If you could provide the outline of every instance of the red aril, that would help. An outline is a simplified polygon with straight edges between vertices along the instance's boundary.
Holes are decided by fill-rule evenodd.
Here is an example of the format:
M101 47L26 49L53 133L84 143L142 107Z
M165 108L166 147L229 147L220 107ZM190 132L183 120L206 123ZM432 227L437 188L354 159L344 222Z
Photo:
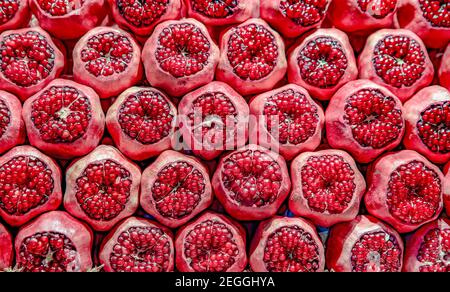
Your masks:
M14 254L13 250L12 237L9 231L1 224L0 225L0 251L1 249L0 258L0 272L1 272L6 269L11 267L13 263Z
M17 145L24 144L26 136L25 125L22 119L22 106L20 102L17 97L5 91L0 91L0 154L1 154L12 148Z
M440 85L446 88L446 89L450 90L450 45L449 45L443 54L441 64L438 72Z
M29 21L31 16L28 0L4 0L0 2L0 32L8 30L15 29L23 27L27 25Z

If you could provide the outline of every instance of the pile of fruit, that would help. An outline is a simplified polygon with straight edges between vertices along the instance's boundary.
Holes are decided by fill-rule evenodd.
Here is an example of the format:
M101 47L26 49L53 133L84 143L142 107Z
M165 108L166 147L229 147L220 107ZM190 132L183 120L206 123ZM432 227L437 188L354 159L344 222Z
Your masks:
M450 1L444 0L44 0L1 0L0 13L0 270L34 272L89 271L124 272L152 272L175 271L216 272L385 271L450 271L450 45Z

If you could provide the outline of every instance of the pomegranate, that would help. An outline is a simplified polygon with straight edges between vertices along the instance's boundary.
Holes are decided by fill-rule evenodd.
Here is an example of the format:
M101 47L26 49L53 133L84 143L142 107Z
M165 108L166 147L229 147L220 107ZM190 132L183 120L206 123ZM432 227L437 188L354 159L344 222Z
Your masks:
M369 163L386 151L392 150L400 144L405 131L404 110L400 100L391 92L382 86L376 84L368 80L356 80L348 83L338 90L331 100L326 112L326 120L327 140L332 148L341 149L349 152L358 162L365 163Z
M65 61L62 53L57 47L50 36L43 30L38 27L6 31L0 35L0 54L2 57L0 60L0 88L18 96L23 101L43 88L62 73Z
M100 262L103 266L106 272L166 272L173 271L174 263L174 248L172 232L167 228L149 220L135 217L130 217L113 229L103 241L99 255Z
M70 159L74 157L85 155L93 150L99 144L104 132L105 118L100 104L100 100L95 91L88 87L69 80L57 79L50 83L42 90L27 100L24 105L23 116L27 130L29 140L32 145L55 158L64 159Z
M428 86L433 80L434 74L434 69L425 47L421 39L411 31L403 29L383 29L376 32L369 37L363 50L359 57L358 66L360 79L368 79L387 88L393 93L403 102L407 101L418 91L424 87Z
M0 154L1 154L12 148L17 145L24 143L26 135L24 123L22 119L22 106L20 102L17 97L7 92L0 90Z
M366 189L366 184L363 175L360 173L356 164L352 157L345 152L340 150L323 150L316 152L307 152L300 155L292 162L291 167L292 191L289 202L289 208L295 215L305 217L313 221L314 224L324 227L328 227L338 223L353 220L357 215L359 211L360 203Z
M12 237L9 231L0 223L0 251L1 249L0 258L0 272L10 267L13 263L13 257L14 257L12 241Z
M329 100L332 96L340 87L348 82L356 79L358 75L354 54L348 38L346 34L339 30L331 28L332 29L319 29L303 38L299 45L293 47L289 55L288 65L288 78L289 82L305 87L313 97L322 100Z
M450 44L445 51L442 57L442 61L439 70L438 74L439 76L439 81L442 86L449 90L450 90Z
M225 150L233 150L244 146L248 139L249 108L246 100L227 84L220 82L212 82L203 87L184 96L178 105L180 117L180 132L187 147L196 155L206 160L212 160L216 158Z
M224 207L228 214L239 220L259 220L266 219L274 215L288 196L290 190L291 184L287 167L284 158L280 155L260 146L254 145L249 145L230 153L221 158L219 165L217 167L212 180L212 187L217 198Z
M253 271L258 272L323 272L325 264L324 248L315 228L310 222L300 218L274 217L274 218L261 222L252 240L249 259L250 265Z
M107 0L112 11L112 16L115 22L121 27L134 33L139 36L149 36L156 25L166 20L176 19L180 16L181 6L181 0L149 0L145 1L125 0Z
M232 28L225 32L221 39L221 55L216 74L217 80L225 82L243 95L248 95L260 93L271 89L284 77L287 67L284 42L278 33L272 29L266 22L260 19L253 18L248 20L242 24Z
M28 0L4 0L0 2L0 32L8 30L15 29L23 27L27 25L30 19L31 14L30 12Z
M211 205L213 199L208 169L198 159L173 151L169 150L162 153L143 173L141 183L140 206L148 213L154 217L161 223L171 228L177 228L183 225Z
M169 95L179 97L203 85L207 84L213 80L219 56L219 50L217 46L211 38L207 29L203 24L194 19L184 19L163 22L157 26L152 34L145 44L142 55L147 79L151 85L165 90Z
M331 0L320 0L316 1L306 0L261 0L261 17L284 36L288 38L294 38L298 37L307 31L321 26L326 16Z
M126 89L134 85L141 80L142 74L142 67L140 62L141 54L139 46L129 33L117 28L107 27L96 27L83 36L76 44L73 51L73 75L75 81L91 87L99 94L100 98L109 98L117 95Z
M139 193L141 174L139 167L127 159L115 148L111 146L100 145L96 149L86 156L76 161L67 168L66 175L66 191L64 197L64 207L70 214L87 222L95 231L106 231L111 229L117 222L134 214L138 207Z
M407 149L415 150L423 155L433 162L439 164L445 163L450 160L450 92L442 87L438 86L432 86L423 89L416 94L412 99L405 103L406 134L404 140L404 144Z
M106 125L115 143L122 153L134 160L142 161L158 155L171 147L171 140L175 130L177 114L177 110L175 106L164 93L156 89L148 87L132 87L123 92L115 101L108 111L106 119Z
M92 265L91 251L93 240L93 233L88 227L65 212L59 211L54 211L43 214L35 220L21 228L18 233L15 240L16 264L18 268L25 272L85 272L91 269Z
M60 39L75 39L80 37L90 30L99 25L103 20L107 13L107 9L105 5L105 0L67 0L63 1L59 0L29 0L31 10L36 17L40 26L54 36Z
M443 200L444 198L444 204L447 216L449 216L450 218L450 174L449 170L450 166L450 162L445 166L444 171L445 175L444 186L444 195Z
M404 248L402 238L394 229L380 221L374 217L362 215L350 222L341 223L334 226L330 231L327 243L326 262L329 269L336 272L400 272L402 268L403 252Z
M367 175L368 190L365 196L365 204L369 213L391 225L400 233L406 233L411 232L423 225L436 219L440 214L443 208L443 189L444 177L439 168L432 164L424 157L416 152L409 150L405 150L399 152L387 154L376 161L369 169Z
M270 149L278 149L281 155L287 160L291 160L301 152L309 151L313 151L320 145L324 123L324 114L321 106L312 99L307 91L303 88L294 84L290 84L255 97L250 104L250 113L257 119L259 144Z
M206 212L194 221L183 227L177 233L175 242L176 252L176 267L181 272L241 272L245 269L247 264L246 245L246 236L244 228L236 222L223 215L211 212Z

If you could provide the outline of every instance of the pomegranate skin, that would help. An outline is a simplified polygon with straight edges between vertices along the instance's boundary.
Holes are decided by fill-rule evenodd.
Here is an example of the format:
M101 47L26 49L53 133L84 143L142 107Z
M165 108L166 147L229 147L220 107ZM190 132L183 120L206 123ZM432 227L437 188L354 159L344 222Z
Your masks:
M392 228L388 225L379 220L374 217L367 215L361 215L356 217L353 221L338 224L331 228L327 242L326 261L327 268L335 272L353 272L357 271L352 262L353 254L352 249L359 244L362 246L360 241L363 236L369 233L382 232L394 238L398 249L397 254L398 265L397 269L389 270L389 272L400 272L402 268L404 246L403 245L403 241L399 234ZM367 265L365 272L387 272L380 267L381 263L377 262L375 264L370 262ZM383 256L378 253L378 257ZM388 252L387 250L385 256L387 256ZM392 262L387 261L388 263L393 264ZM390 254L388 255L392 255L392 249Z
M366 189L366 184L363 175L360 173L356 164L352 157L345 152L340 150L323 150L316 152L306 152L299 155L291 164L291 170L292 190L289 201L289 209L296 215L310 219L314 224L324 227L329 227L337 223L349 221L353 220L357 215L359 211L361 201ZM339 213L330 213L327 209L324 213L317 210L313 210L309 205L308 200L305 196L302 186L308 182L303 181L301 172L303 167L307 164L309 159L322 156L336 156L342 158L344 163L349 165L354 174L353 181L354 188L351 200L343 211ZM335 188L344 187L342 181L339 181ZM314 184L319 180L315 180L310 184ZM343 175L339 171L338 174Z
M448 163L447 163L444 169L445 178L444 183L444 204L447 216L450 216L450 171L449 173L450 166L450 162Z
M321 240L313 224L308 221L301 218L292 218L275 216L271 219L265 220L260 223L253 237L251 244L249 256L249 261L252 271L257 272L269 272L269 271L265 262L265 252L267 252L267 248L266 246L270 236L276 234L280 228L298 227L311 236L311 238L315 243L317 247L317 259L318 263L316 269L310 271L319 272L324 272L325 263L324 248ZM310 250L305 249L304 252L310 254ZM281 271L273 271L277 273ZM287 272L285 269L283 272ZM289 248L289 246L284 248Z
M428 133L421 134L417 124L422 122L424 113L433 105L442 106L443 103L450 103L450 92L442 87L438 86L431 86L421 90L411 99L405 103L406 134L403 141L406 148L411 150L415 150L427 158L434 163L439 164L444 164L450 160L450 153L444 148L442 152L431 149L424 142L421 137L421 136L430 134ZM431 117L422 127L433 127L437 130L434 133L439 130L439 123L445 123L446 114L443 108L439 111L442 115L440 119L444 119L444 121L440 120L435 125L432 120L439 119L439 117ZM442 136L432 137L429 138L439 140L436 142L443 142L445 148L447 142L446 133L445 132Z
M140 205L146 212L155 217L158 222L170 228L177 228L185 224L201 212L211 205L213 198L208 169L200 161L193 157L189 156L170 150L169 150L162 153L142 174L141 186ZM158 181L161 172L168 166L183 162L193 166L193 168L190 173L197 170L204 179L204 189L198 202L191 212L179 217L168 217L159 210L152 188L157 185L161 187L164 191L164 185L168 183L164 181ZM182 178L180 177L178 183L182 187L186 193L186 197L191 191L191 190L183 188L182 179L185 181L186 177ZM184 203L173 197L173 200L167 201L168 204ZM168 185L166 188L173 187L169 190L172 193L177 190L177 185L173 186ZM178 172L171 175L179 176ZM181 194L183 194L183 190L180 190Z
M442 57L442 61L438 72L439 80L440 85L444 87L448 90L450 90L450 44L445 51Z
M115 148L111 146L99 145L96 149L86 156L72 163L66 170L66 191L64 197L64 207L71 215L88 223L95 231L108 231L118 222L125 218L132 216L137 210L139 202L139 191L141 176L141 172L138 166L126 158ZM105 164L111 161L122 168L120 172L128 172L128 181L119 185L120 176L116 176L114 184L108 185L106 181L106 173L102 180L92 177L99 172L94 170L89 170L89 167ZM117 214L112 214L110 218L104 218L103 213L100 219L87 212L94 211L99 209L98 204L92 201L96 198L103 201L113 201L114 195L119 196L121 192L128 192L128 198L117 198L120 210ZM94 190L86 190L86 194L91 195L84 199L92 204L87 204L84 209L77 198L78 194L82 197L84 189L79 191L80 188L87 188L88 186ZM112 194L107 194L103 192L102 184L104 184L105 192L109 190ZM115 170L111 170L110 176L116 174ZM86 182L85 186L78 186L79 183ZM85 210L85 208L90 208L93 204L93 210ZM100 169L100 171L106 171L106 169ZM106 164L103 168L107 168ZM104 203L100 206L104 207ZM127 185L129 189L126 189Z
M0 91L0 105L3 103L6 108L2 109L0 116L2 120L8 118L2 114L7 112L9 115L9 123L6 125L4 125L4 131L0 136L0 154L1 154L12 148L17 145L24 144L26 136L25 125L22 118L22 105L17 97L5 91ZM0 129L0 134L1 132L3 129Z
M86 272L90 270L93 265L91 253L94 236L92 230L87 226L74 218L67 213L62 211L53 211L44 214L21 228L18 233L15 239L15 250L17 257L16 261L19 269L23 263L23 259L20 257L21 249L21 245L23 244L24 240L39 233L52 232L58 233L63 235L70 239L73 246L77 253L75 261L72 266L68 267L67 272Z
M175 254L172 231L165 227L153 221L147 219L135 217L131 217L124 220L119 224L103 239L100 250L99 255L99 260L102 265L105 272L117 272L111 263L110 258L114 252L115 245L118 244L118 240L121 235L125 233L129 233L129 228L155 228L161 230L163 233L165 238L168 239L169 247L169 254L168 258L167 269L158 271L161 272L172 272L174 268L174 260ZM148 272L148 270L138 270L138 272ZM137 257L136 262L139 262L139 257ZM160 256L161 255L156 254L151 256ZM133 269L129 272L136 272ZM158 265L154 261L152 264ZM138 247L136 248L139 253ZM160 259L154 259L155 261Z
M44 88L33 96L28 99L24 104L22 115L25 122L28 137L30 144L51 156L60 159L66 159L66 160L85 155L95 149L103 136L105 125L105 117L101 107L100 100L96 92L91 88L69 80L61 79L55 79ZM56 88L69 88L74 89L82 96L86 97L89 103L91 118L86 128L85 134L72 142L67 142L47 141L42 137L48 133L41 133L41 129L36 126L34 120L40 118L43 113L37 113L34 105L47 98L46 94ZM51 109L44 108L45 115L53 115ZM61 107L60 110L69 109L70 104L65 107ZM58 118L64 120L62 113ZM55 122L54 126L59 124ZM62 121L63 124L67 121ZM45 124L41 126L44 128ZM56 119L56 113L54 113Z
M1 24L0 25L0 32L3 32L7 30L17 29L26 26L30 20L31 16L28 0L17 0L19 6L13 17L9 19L5 22Z
M0 223L0 251L1 249L0 258L0 272L12 266L13 262L14 254L13 250L12 237L9 231Z

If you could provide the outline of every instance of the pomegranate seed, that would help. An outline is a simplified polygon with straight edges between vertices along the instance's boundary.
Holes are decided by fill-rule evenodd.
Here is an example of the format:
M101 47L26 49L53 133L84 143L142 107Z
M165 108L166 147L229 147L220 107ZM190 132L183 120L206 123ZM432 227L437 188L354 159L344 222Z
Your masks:
M362 11L366 12L372 16L373 17L378 19L382 19L386 17L390 13L394 12L397 7L397 0L358 0L357 2L359 7Z
M424 111L422 112L419 120L417 123L417 128L421 139L426 146L433 152L446 153L450 153L450 102L445 102L441 103L437 103L430 106Z
M54 16L62 16L70 13L75 10L77 10L81 8L85 1L86 0L36 0L41 8L41 9Z
M20 2L19 0L4 0L0 2L0 25L4 24L13 18L19 10Z
M280 2L280 9L283 14L287 17L293 20L296 24L304 26L311 26L321 21L324 17L326 13L329 2L328 0L284 0Z
M208 17L215 18L224 18L228 17L234 13L241 0L219 0L221 1L213 0L189 0L194 10Z
M3 100L0 100L0 140L5 133L10 125L11 119L11 114L10 110Z
M417 257L418 261L422 264L419 268L421 272L450 272L450 229L445 229L441 230L436 228L436 229L431 230L426 234L422 243L419 250Z
M120 13L125 20L137 27L144 27L152 25L156 21L160 19L166 12L170 1L168 0L149 0L145 1L127 0L117 0L116 2Z
M437 27L441 27L450 28L450 2L447 0L419 0L420 8L422 11L424 17L430 22L432 26Z

